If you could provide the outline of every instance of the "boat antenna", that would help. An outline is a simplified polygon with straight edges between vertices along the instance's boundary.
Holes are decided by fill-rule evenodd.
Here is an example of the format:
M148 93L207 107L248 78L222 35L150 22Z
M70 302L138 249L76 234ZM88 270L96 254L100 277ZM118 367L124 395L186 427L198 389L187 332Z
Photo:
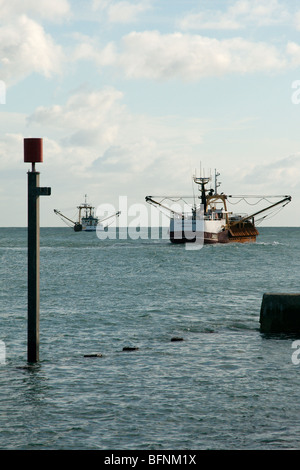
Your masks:
M194 207L196 207L196 201L194 188L193 179L192 177L192 189L193 193ZM196 169L195 172L196 174Z
M217 182L217 177L220 176L220 173L216 171L216 168L215 171L215 194L218 194L218 189L217 189L220 185L221 184Z

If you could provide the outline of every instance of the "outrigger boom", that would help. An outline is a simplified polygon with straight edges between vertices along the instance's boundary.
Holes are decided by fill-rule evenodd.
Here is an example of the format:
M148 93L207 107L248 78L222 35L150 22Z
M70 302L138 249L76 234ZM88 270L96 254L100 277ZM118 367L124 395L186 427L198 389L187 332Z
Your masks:
M229 225L232 226L233 226L241 222L243 222L252 218L261 213L271 209L276 206L285 202L287 203L285 205L289 203L291 200L292 199L291 196L285 196L284 199L281 200L259 211L248 216L244 217L238 221L233 222Z
M59 211L55 209L54 208L54 213L67 220L73 224L74 226L74 231L81 231L82 229L82 225L78 222L76 222L72 220L63 214Z

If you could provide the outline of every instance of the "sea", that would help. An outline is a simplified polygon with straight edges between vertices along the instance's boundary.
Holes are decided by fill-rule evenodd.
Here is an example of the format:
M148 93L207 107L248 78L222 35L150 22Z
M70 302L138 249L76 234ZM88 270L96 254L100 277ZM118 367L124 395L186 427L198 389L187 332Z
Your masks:
M115 451L260 450L298 450L300 446L300 365L297 353L299 346L297 335L265 335L260 330L260 309L264 293L299 293L300 255L300 228L284 227L259 227L260 234L255 243L216 245L205 245L197 250L190 250L184 245L172 245L161 229L155 238L147 229L132 236L116 234L102 239L95 233L75 232L70 228L41 227L40 232L40 330L39 361L33 364L27 363L27 228L0 228L0 307L0 450L90 450Z

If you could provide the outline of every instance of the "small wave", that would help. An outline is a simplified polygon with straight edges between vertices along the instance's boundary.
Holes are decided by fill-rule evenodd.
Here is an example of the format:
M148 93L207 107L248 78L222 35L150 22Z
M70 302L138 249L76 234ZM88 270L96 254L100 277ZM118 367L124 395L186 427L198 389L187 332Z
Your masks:
M256 242L255 245L270 246L289 246L286 244L281 242L275 241L271 241L273 242Z

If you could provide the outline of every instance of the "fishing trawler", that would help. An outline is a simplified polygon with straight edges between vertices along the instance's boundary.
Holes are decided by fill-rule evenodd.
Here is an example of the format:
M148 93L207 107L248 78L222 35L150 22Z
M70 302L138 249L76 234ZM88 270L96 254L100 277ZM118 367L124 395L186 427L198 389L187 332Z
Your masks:
M200 192L200 205L195 203L195 196L146 196L146 202L156 206L164 212L166 211L170 213L170 220L169 235L171 243L186 243L202 240L202 243L207 244L239 242L239 243L250 242L255 242L256 238L259 234L255 224L255 217L280 205L283 207L291 201L291 196L287 195L283 196L228 196L223 193L219 194L218 189L220 185L217 179L220 174L215 169L215 188L207 189L207 184L212 181L212 176L208 177L202 176L198 177L194 176L193 181L197 185ZM239 198L245 200L252 197L258 200L274 198L281 200L275 202L264 208L257 211L251 215L236 214L228 210L228 200L232 198ZM184 201L185 211L180 211L172 209L166 202L168 200L177 205L180 200ZM193 198L194 205L186 202L189 198Z
M104 230L105 228L103 222L113 217L117 217L120 215L120 211L105 218L100 221L98 217L95 217L94 212L95 208L91 205L87 203L87 195L85 195L85 202L77 207L78 211L78 220L74 221L61 213L59 210L54 209L55 214L61 217L67 224L67 225L72 224L75 232L83 231L92 232L99 230Z

